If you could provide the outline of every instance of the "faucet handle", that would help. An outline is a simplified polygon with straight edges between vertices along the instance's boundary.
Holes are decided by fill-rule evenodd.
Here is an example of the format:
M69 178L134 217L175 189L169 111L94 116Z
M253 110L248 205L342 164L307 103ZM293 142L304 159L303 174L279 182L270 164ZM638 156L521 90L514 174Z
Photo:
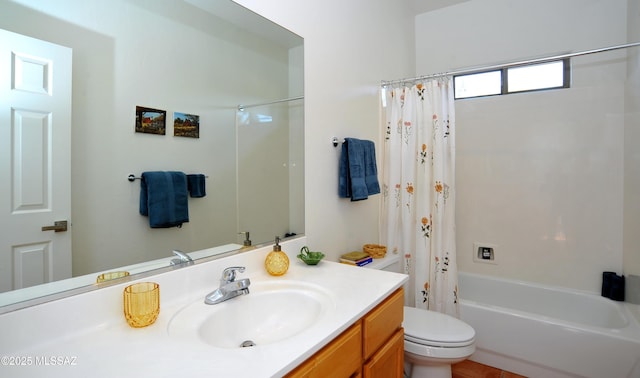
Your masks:
M245 267L229 267L225 269L224 270L222 274L221 281L222 282L226 283L230 282L233 282L235 279L236 271L240 272L241 273L245 271Z

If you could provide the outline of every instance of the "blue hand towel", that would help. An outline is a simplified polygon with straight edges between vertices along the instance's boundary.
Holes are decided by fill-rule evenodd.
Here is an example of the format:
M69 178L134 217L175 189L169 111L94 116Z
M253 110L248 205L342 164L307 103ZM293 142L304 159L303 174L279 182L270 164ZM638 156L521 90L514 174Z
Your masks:
M188 189L191 197L196 198L200 198L206 196L205 175L201 174L188 174L187 177Z
M363 141L364 145L363 147L364 151L365 167L365 182L367 189L369 195L378 194L380 193L380 188L378 180L376 159L375 152L375 146L374 142L370 141Z
M353 138L346 138L342 146L339 168L339 184L338 193L340 197L349 198L353 201L368 199L368 195L380 193L375 155L375 144L371 141L361 140Z
M339 176L338 191L339 197L344 198L351 198L351 184L349 176L348 151L347 144L347 140L342 144L339 165Z
M181 227L182 224L189 221L188 208L187 180L185 174L181 172L173 172L156 171L152 172L143 172L141 179L140 208L139 210L140 214L149 217L149 223L151 228L158 228Z
M349 178L351 186L350 190L351 192L351 200L354 201L363 200L368 198L368 191L365 179L365 168L366 164L365 157L365 144L363 141L356 139L348 138L345 142L347 144L348 156L347 160L348 162Z

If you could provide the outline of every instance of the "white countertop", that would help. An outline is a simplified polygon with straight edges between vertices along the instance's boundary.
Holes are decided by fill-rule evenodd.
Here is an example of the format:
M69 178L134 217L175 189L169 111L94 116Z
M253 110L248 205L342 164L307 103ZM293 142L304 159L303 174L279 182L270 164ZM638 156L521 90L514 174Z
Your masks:
M137 329L129 327L122 316L122 289L132 282L124 283L92 292L0 315L0 358L0 376L23 377L43 376L52 377L124 377L128 376L181 377L265 377L282 376L316 352L374 307L406 281L406 275L356 267L325 261L316 266L307 266L295 257L306 238L301 238L282 243L282 249L288 253L291 263L288 271L283 277L271 277L265 271L262 261L271 248L263 248L146 278L143 280L159 282L161 291L161 311L156 323L145 328ZM226 266L246 265L246 270L238 278L250 278L252 282L268 282L272 280L294 280L320 285L332 295L333 307L311 327L298 334L280 342L248 348L217 348L200 341L188 341L171 337L166 330L174 313L195 301L203 300L205 295L217 287L221 272Z

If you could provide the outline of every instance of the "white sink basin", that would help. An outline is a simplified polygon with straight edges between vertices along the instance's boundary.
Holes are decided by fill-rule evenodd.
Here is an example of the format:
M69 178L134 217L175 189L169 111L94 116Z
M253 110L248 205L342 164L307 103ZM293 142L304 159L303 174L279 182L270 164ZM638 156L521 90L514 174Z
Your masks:
M238 348L244 346L260 346L278 342L292 337L314 326L334 304L329 293L319 286L298 281L263 281L253 282L249 288L251 294L239 296L215 305L204 304L204 298L186 306L175 314L168 325L168 332L171 337L182 339L203 342L215 347L224 348Z

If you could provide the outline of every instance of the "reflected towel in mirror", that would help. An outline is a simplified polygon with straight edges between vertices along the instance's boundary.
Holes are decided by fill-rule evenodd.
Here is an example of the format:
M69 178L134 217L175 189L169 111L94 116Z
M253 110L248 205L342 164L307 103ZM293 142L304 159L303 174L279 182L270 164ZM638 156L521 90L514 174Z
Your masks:
M189 221L188 208L187 179L183 172L161 171L154 171L152 172L143 172L141 176L140 208L139 210L140 214L149 217L149 224L151 228L160 228L181 227L182 224Z
M192 198L200 198L206 196L206 188L205 181L206 178L204 174L187 174L187 182L189 193Z

